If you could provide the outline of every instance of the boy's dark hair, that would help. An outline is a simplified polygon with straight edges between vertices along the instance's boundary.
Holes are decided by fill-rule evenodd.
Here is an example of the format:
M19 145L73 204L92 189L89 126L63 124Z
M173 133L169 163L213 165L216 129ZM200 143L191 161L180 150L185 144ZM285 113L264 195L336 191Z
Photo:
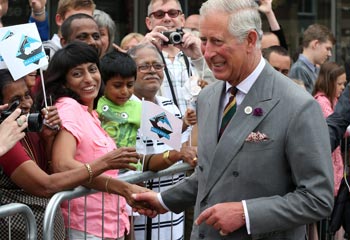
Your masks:
M104 83L105 83L111 79L112 77L119 76L123 78L134 77L134 79L136 79L137 73L137 67L135 62L128 54L118 51L112 51L108 53L101 59L100 64L100 70L102 79Z

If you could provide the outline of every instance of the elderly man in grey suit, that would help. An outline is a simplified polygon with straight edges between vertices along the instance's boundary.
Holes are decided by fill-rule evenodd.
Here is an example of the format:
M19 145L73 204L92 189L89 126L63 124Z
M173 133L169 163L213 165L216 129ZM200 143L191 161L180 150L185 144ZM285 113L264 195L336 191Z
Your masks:
M200 12L200 33L203 55L216 78L221 80L203 89L198 99L197 111L199 132L198 143L198 164L194 174L169 190L159 194L151 192L134 195L135 200L147 200L159 214L168 210L179 212L195 203L195 222L190 239L285 239L298 240L305 239L306 231L305 225L322 219L330 215L333 205L333 174L328 130L320 108L310 95L286 77L273 69L262 57L260 49L261 21L255 0L209 0L202 5ZM230 101L230 92L234 92L234 105L236 111L224 130L221 123L226 114L226 102ZM139 209L140 213L152 215L151 211ZM238 90L231 91L232 87Z

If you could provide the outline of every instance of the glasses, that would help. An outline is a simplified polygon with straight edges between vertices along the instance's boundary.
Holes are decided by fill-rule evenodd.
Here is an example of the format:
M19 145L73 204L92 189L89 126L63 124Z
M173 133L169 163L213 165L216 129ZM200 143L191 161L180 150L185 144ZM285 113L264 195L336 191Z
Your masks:
M169 14L167 15L171 18L175 18L179 16L182 12L179 10L174 9L170 9L170 10L165 12L165 11L160 10L153 12L149 14L149 17L153 15L155 19L161 19L165 17L165 14Z
M164 68L164 64L158 63L154 63L152 64L148 64L140 65L138 66L138 70L141 72L146 73L151 71L151 68L152 66L155 71L162 71Z

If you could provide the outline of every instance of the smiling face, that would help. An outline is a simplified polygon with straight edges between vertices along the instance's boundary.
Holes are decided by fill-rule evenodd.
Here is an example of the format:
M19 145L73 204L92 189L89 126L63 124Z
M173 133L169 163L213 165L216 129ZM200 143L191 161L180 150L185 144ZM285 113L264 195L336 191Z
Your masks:
M135 81L134 77L131 77L123 78L119 76L114 76L114 77L110 79L106 82L105 91L105 95L109 100L113 102L117 105L124 105L130 98L134 91L134 85Z
M3 100L3 104L8 103L9 105L15 101L18 100L20 103L19 107L20 107L25 114L29 113L31 108L33 104L33 101L30 95L30 92L24 80L25 79L20 79L16 81L14 81L4 86L2 90Z
M101 83L101 78L99 70L95 63L85 63L77 66L69 70L66 76L66 82L65 86L74 92L79 96L82 103L87 106L92 110L94 100L98 95Z
M140 98L144 97L149 100L153 100L153 99L160 87L163 81L164 76L163 69L159 70L154 69L154 67L150 67L147 71L140 71L139 66L157 64L161 64L162 66L162 61L158 53L154 49L146 48L137 50L135 61L138 67L137 76L137 81L136 79L134 90L136 95Z
M170 30L175 30L176 28L180 28L184 26L185 21L184 14L180 13L177 17L173 18L171 17L167 14L165 14L163 18L159 19L155 18L153 15L146 17L146 23L147 27L149 30L153 30L155 26L164 26L168 28ZM151 8L151 13L154 12L160 11L167 12L170 10L181 10L179 5L178 5L176 1L168 1L164 3L162 2L164 1L155 1Z
M235 86L249 75L255 67L260 58L256 54L256 46L257 36L256 32L250 31L246 39L241 42L229 33L227 29L229 17L229 15L225 13L221 13L219 14L210 12L200 18L200 37L202 42L201 46L202 52L210 69L211 69L215 77L215 78L229 82Z

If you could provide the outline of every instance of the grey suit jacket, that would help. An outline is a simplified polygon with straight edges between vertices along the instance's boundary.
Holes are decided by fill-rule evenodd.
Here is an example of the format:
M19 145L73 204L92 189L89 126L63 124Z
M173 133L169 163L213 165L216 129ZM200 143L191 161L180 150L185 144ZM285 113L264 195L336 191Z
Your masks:
M199 133L198 138L198 157L199 161L194 174L169 190L161 194L164 202L172 211L179 212L195 203L195 218L205 209L218 203L246 201L252 235L248 235L245 226L225 237L221 237L217 231L204 223L199 226L193 226L191 239L304 239L305 233L305 224L317 221L330 215L333 205L333 174L328 130L323 115L318 104L307 92L266 64L264 69L248 93L218 142L218 122L220 99L223 92L225 83L221 80L205 88L199 96L197 109ZM250 133L258 131L265 134L270 139L260 142L250 142L244 141ZM246 114L244 110L247 106L264 110L262 116L255 116L251 114Z

